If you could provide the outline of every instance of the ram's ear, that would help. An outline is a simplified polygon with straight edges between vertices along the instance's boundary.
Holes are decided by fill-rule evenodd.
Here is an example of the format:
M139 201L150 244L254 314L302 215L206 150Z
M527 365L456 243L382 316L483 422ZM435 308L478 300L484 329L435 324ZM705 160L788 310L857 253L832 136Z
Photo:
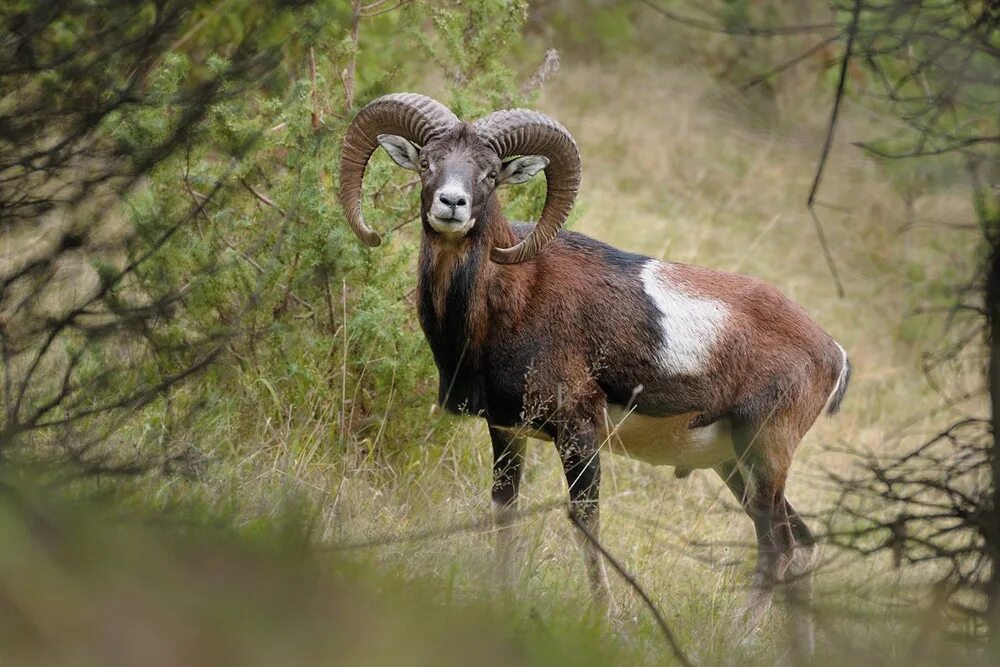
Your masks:
M419 147L410 141L400 136L388 134L381 134L377 137L380 144L398 165L402 168L415 171L419 171Z
M497 185L513 185L523 183L529 180L546 167L549 163L549 159L543 156L528 155L512 159L504 162L497 181Z

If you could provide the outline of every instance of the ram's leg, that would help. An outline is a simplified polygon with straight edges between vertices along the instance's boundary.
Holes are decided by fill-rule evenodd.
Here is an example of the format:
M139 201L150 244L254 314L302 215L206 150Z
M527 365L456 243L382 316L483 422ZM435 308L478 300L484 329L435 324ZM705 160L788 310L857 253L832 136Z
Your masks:
M730 461L715 467L716 472L739 502L741 506L754 523L758 547L758 561L750 593L741 615L741 619L747 631L752 630L759 622L769 606L773 585L777 574L770 571L774 569L774 560L771 555L772 549L767 535L770 531L769 524L765 524L753 514L750 508L747 483L737 461Z
M811 655L815 652L815 620L813 610L814 584L814 556L816 540L811 531L786 498L785 505L795 543L795 550L792 564L786 575L788 604L792 622L792 640L799 653Z
M788 576L796 576L808 571L813 563L816 540L808 526L786 498L785 503L785 510L790 526L794 542L795 553ZM720 465L714 469L743 507L747 511L746 485L735 461L731 461Z
M774 587L783 576L788 579L785 590L791 613L791 641L800 652L812 653L815 643L814 619L811 612L812 576L809 571L815 539L808 527L784 496L784 481L791 456L788 438L782 439L780 430L763 428L754 439L754 433L741 432L742 455L739 463L731 461L717 467L716 471L754 522L758 545L758 560L750 595L742 617L747 631L752 630L759 623L770 604ZM769 461L764 452L773 452Z
M760 426L748 425L734 426L734 447L739 461L720 467L720 474L740 501L753 522L757 540L757 562L744 617L747 629L752 629L758 625L770 606L774 588L792 559L795 542L785 504L784 485L795 442L790 442L777 422Z
M523 468L526 442L524 438L514 437L504 431L491 426L489 430L493 449L493 475L492 496L495 528L496 532L495 543L498 570L505 584L512 585L517 581L519 559L516 539L512 524L517 511L518 497Z
M568 484L570 501L570 512L588 534L595 539L599 539L599 506L600 462L596 432L592 425L588 424L577 428L567 429L557 438L557 445ZM616 611L610 588L603 558L600 552L585 535L577 531L578 539L584 558L588 576L595 603L612 616Z
M808 526L786 498L785 507L795 542L795 554L789 574L797 575L810 570L813 565L816 539Z

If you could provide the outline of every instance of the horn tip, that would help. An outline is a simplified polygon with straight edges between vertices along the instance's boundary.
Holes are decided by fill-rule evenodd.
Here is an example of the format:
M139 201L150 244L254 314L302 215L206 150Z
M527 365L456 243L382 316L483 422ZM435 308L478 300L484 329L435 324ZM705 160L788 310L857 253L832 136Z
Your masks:
M503 248L495 247L491 249L490 258L494 263L503 264L515 264L521 261L521 243L509 248Z

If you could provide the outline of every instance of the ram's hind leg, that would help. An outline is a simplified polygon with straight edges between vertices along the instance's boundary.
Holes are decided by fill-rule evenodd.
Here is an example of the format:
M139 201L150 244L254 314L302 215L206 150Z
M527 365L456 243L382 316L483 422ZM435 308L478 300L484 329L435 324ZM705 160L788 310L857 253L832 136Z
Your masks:
M734 448L738 460L720 466L717 471L737 498L753 522L757 541L757 560L750 592L743 616L746 626L751 629L757 626L770 606L775 585L779 582L792 560L796 543L784 495L784 485L796 442L777 424L772 423L761 426L734 426Z
M734 445L739 459L718 466L716 470L753 521L757 538L758 558L751 589L743 615L743 621L748 631L757 626L770 606L776 584L784 578L789 578L786 590L789 602L802 608L792 609L793 641L808 652L814 645L813 621L808 608L812 593L811 560L815 539L808 527L784 496L784 487L793 452L800 439L796 431L778 419L762 427L734 429Z
M792 564L786 575L786 593L792 625L792 643L802 653L812 655L815 650L815 622L813 609L815 553L816 539L804 521L786 499L785 504L795 542L795 551Z

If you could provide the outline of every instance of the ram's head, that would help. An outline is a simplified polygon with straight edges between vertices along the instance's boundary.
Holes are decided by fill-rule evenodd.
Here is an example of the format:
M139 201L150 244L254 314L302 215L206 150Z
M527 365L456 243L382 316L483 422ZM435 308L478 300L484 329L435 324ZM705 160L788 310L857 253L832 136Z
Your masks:
M539 222L530 235L511 248L492 248L491 258L498 263L517 263L531 258L554 236L566 219L578 192L581 173L579 152L572 137L562 125L541 113L520 109L495 112L473 123L461 122L447 107L428 97L409 93L382 96L361 109L345 136L341 160L340 198L348 221L355 233L369 246L379 245L380 237L365 223L361 210L361 186L365 167L375 149L381 144L399 166L419 172L422 185L421 215L426 233L456 238L481 231L486 205L497 186L524 183L544 168L547 179L547 197Z

